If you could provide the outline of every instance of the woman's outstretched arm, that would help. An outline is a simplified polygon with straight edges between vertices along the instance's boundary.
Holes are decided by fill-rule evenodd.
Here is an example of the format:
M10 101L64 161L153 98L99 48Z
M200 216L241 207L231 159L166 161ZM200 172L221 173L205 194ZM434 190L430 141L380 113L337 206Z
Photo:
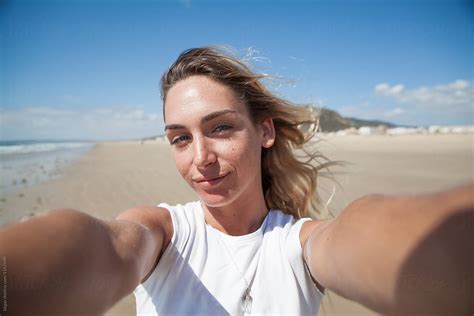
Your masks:
M0 231L0 255L3 261L4 275L6 275L6 298L3 302L2 310L12 315L97 315L102 314L124 296L131 292L152 269L169 234L167 223L169 216L167 212L157 208L137 208L122 213L116 220L104 221L74 210L66 210L52 211L42 216L8 226ZM152 217L151 213L162 215Z
M340 295L360 303L378 312L388 315L470 315L474 312L473 301L473 272L474 186L469 186L438 194L410 197L368 196L353 202L336 219L316 223L305 244L305 259L314 278L322 285Z

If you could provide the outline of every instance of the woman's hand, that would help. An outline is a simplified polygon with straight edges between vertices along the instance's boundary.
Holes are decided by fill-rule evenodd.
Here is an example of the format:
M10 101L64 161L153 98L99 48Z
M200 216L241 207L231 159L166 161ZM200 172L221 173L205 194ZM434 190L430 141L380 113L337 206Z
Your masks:
M437 194L413 197L400 197L368 196L351 203L336 219L316 225L308 238L304 249L305 259L314 278L325 287L344 297L358 302L380 313L402 315L470 315L474 312L472 292L473 278L473 262L474 244L472 240L474 224L474 186L469 186Z

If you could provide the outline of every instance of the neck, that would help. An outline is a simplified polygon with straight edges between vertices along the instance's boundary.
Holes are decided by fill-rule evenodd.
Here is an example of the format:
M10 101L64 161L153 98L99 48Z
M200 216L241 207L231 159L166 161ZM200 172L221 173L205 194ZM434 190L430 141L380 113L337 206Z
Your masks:
M226 234L236 236L249 234L259 229L265 218L268 212L265 202L262 194L262 199L257 203L251 199L240 199L243 201L235 201L227 206L217 207L208 206L203 203L204 216L207 224Z

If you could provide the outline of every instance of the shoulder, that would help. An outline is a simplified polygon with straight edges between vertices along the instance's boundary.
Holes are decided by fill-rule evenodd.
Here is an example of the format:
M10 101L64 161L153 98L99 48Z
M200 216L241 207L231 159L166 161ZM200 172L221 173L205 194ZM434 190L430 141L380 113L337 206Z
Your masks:
M172 221L170 213L167 209L163 207L153 206L138 206L126 210L120 213L116 218L116 220L124 221L133 222L142 226L150 230L154 234L158 234L163 236L163 244L165 248L171 239L173 232L173 228Z
M317 228L318 226L329 221L327 220L317 220L309 218L296 218L292 215L286 214L279 210L272 210L269 214L268 226L273 227L288 227L288 229L295 232L299 234L300 243L302 247L313 230Z
M266 222L267 220L267 226L275 226L293 228L294 226L298 226L300 220L296 218L292 215L288 214L285 213L280 210L272 210L268 213L267 217Z
M311 233L319 226L329 221L325 220L309 220L305 222L304 222L301 228L300 233L300 241L302 248L303 248L306 241Z
M157 206L141 206L132 208L120 214L117 219L132 221L145 226L154 232L163 233L164 235L164 248L166 248L170 242L178 242L177 238L185 240L187 235L192 234L200 218L201 208L199 201L182 204L172 205L165 203L161 203Z
M276 227L280 227L289 234L293 235L295 234L299 236L303 244L307 237L313 229L317 226L320 221L314 220L310 218L297 218L290 214L287 214L279 210L271 210L268 215L266 227L272 229Z

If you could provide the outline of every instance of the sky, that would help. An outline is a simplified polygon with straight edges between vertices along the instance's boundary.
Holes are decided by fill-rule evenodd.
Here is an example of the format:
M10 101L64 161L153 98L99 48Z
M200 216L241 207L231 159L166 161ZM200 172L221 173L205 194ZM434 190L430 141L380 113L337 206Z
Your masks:
M236 55L250 61L254 69L275 76L268 86L277 94L296 103L310 104L335 110L344 116L382 120L404 125L474 125L474 2L465 0L311 1L262 1L138 0L134 1L52 0L23 1L3 0L0 5L0 140L25 139L87 139L100 140L137 138L163 134L162 103L159 88L160 76L184 49L210 45L225 45L231 47Z

